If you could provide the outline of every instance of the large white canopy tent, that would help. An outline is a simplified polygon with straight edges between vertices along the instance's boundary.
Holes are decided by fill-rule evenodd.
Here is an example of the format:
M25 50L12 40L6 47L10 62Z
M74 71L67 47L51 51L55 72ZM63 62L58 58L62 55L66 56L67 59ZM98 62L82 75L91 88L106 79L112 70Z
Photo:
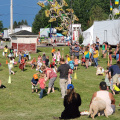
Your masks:
M118 18L117 20L113 20L99 21L94 21L93 25L88 29L87 30L83 32L84 42L83 40L83 45L84 45L87 46L85 45L96 43L96 37L98 37L100 41L100 45L101 44L104 42L108 42L108 44L115 45L119 43L120 41L120 21Z

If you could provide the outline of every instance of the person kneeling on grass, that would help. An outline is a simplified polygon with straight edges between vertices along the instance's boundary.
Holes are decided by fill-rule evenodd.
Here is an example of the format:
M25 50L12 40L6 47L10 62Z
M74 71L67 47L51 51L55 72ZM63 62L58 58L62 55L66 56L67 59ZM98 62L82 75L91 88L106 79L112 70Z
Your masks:
M40 78L38 82L39 85L40 83L40 89L41 89L39 98L42 99L44 90L46 86L45 81L45 74L41 73L43 74L40 74Z
M32 87L32 93L34 93L34 89L36 89L36 94L38 92L37 85L38 81L38 77L37 74L34 74L32 80L31 79Z
M92 102L92 101L95 97L99 97L100 98L106 102L106 111L108 116L113 114L115 111L115 99L112 94L113 93L108 92L107 90L107 86L105 82L101 82L99 86L100 90L94 93L91 100L90 105ZM102 111L101 113L102 115L104 111Z

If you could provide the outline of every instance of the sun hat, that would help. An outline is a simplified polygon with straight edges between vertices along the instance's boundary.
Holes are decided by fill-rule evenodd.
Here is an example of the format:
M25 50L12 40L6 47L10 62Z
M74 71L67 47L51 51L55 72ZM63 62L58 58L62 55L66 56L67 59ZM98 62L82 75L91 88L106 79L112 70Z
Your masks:
M67 89L73 89L75 87L71 84L68 84Z
M101 82L100 85L101 89L103 90L107 90L107 86L105 82Z
M37 74L34 74L33 77L34 79L38 79L38 78Z

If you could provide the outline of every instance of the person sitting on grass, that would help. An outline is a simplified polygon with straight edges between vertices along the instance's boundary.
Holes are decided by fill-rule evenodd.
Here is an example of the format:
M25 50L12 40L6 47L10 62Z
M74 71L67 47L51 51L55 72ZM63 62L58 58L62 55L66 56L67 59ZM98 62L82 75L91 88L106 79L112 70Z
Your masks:
M91 104L93 99L96 97L98 97L106 102L106 111L108 116L113 114L115 111L115 99L112 93L108 92L107 90L107 86L105 82L100 82L99 89L100 87L100 90L94 93L91 100L90 104ZM103 114L104 110L103 112L100 113Z
M45 74L41 73L40 76L40 80L39 78L38 84L40 84L40 88L41 90L39 94L40 94L39 98L42 99L44 90L46 86L45 81Z
M34 89L36 89L36 94L38 92L37 85L38 81L38 77L37 74L34 74L32 80L31 79L32 87L32 93L34 93Z
M36 62L36 58L33 58L31 62L31 64L32 68L30 69L36 68L35 67L37 63Z
M68 84L67 89L67 95L65 95L64 100L64 106L65 108L61 115L60 119L72 119L80 117L80 114L79 107L81 104L81 98L79 94L74 91L74 86L72 84Z

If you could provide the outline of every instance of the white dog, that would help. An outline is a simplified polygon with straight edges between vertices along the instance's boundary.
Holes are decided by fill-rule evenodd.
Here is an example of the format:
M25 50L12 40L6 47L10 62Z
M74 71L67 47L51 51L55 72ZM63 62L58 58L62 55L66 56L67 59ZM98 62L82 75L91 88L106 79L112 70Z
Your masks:
M104 111L105 116L108 117L106 111L106 102L100 98L99 97L95 97L92 101L91 106L90 104L89 115L91 115L91 116L94 120L94 116L98 113L98 116L100 116L100 112L103 111Z

